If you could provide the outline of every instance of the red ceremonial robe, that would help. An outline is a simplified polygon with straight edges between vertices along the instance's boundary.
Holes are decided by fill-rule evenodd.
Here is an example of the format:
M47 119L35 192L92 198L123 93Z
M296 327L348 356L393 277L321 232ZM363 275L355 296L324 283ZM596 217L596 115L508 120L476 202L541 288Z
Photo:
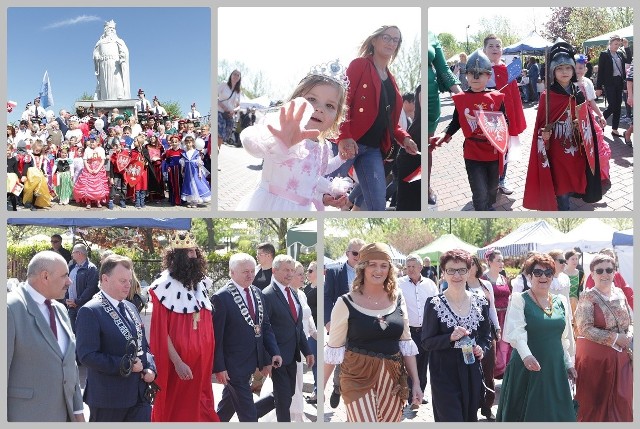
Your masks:
M524 194L523 207L534 210L557 211L558 209L556 197L572 193L582 197L583 201L592 202L598 201L602 196L602 192L599 177L599 159L596 153L596 171L598 175L597 179L591 174L582 145L577 143L572 133L572 119L576 117L576 97L570 97L559 85L554 84L549 92L549 121L554 124L549 144L549 149L545 151L541 143L540 131L545 125L546 106L544 101L546 91L542 93L538 108L531 148ZM584 96L578 91L578 101L584 101ZM566 112L570 106L570 117ZM590 124L594 136L593 124Z
M505 95L497 91L472 92L466 91L451 96L458 114L458 119L465 138L463 146L463 158L478 161L499 161L499 170L501 175L504 167L504 157L487 139L475 118L474 110L499 111L505 99Z
M213 365L213 353L215 345L212 316L212 311L206 308L208 298L202 294L202 289L197 293L188 290L178 281L169 276L168 271L164 271L158 279L149 287L153 306L150 333L150 348L154 356L158 372L156 381L161 390L157 393L152 410L152 422L187 422L196 421L219 422L219 418L215 411L211 380ZM180 380L168 353L168 336L182 361L192 370L193 378L189 380ZM183 308L171 310L164 305L170 303L174 306L190 305L199 300L200 311L196 329L194 329L194 311L183 313ZM199 282L198 289L203 287L203 282ZM185 298L190 293L193 299ZM170 288L164 287L170 282ZM175 296L182 297L176 301Z
M509 136L516 136L522 133L527 127L522 104L520 93L515 79L508 84L508 75L507 66L502 63L498 65L493 65L493 71L496 84L496 89L505 95L504 103L506 116L508 120Z

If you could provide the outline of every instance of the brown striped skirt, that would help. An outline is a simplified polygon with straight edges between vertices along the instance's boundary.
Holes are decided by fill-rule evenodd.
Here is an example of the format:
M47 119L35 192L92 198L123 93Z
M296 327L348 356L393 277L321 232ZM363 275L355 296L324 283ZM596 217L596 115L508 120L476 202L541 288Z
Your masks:
M346 350L344 359L341 365L340 384L341 393L347 409L347 421L352 422L401 422L403 409L408 397L407 375L402 358L399 353L388 358L377 355L371 356Z

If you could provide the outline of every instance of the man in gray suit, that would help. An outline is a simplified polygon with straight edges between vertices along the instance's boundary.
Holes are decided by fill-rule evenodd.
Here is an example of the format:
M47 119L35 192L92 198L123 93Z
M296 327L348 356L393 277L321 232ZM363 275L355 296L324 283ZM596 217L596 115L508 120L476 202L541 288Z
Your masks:
M63 257L54 251L44 251L34 255L27 268L27 284L14 289L7 297L7 386L7 421L33 421L37 422L74 421L84 421L82 398L78 370L75 358L76 350L75 339L66 310L57 300L63 298L70 284L68 267Z

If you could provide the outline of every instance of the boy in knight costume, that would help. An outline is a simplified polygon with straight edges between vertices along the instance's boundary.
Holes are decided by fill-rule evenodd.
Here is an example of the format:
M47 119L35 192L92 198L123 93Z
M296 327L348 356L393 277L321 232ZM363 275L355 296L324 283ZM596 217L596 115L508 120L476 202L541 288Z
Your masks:
M574 83L577 79L575 71L574 48L564 42L558 42L550 48L548 64L548 78L549 86L541 96L534 130L524 194L523 207L535 210L570 210L570 196L578 197L587 202L596 202L602 198L598 150L586 149L593 154L591 158L594 174L588 162L585 146L593 148L594 139L596 135L591 116L587 115L582 122L578 119L579 106L586 102L585 96Z
M455 133L462 127L465 138L463 146L464 159L471 191L474 210L479 211L493 211L492 205L496 202L499 177L503 170L504 164L504 150L498 150L487 137L479 125L475 111L496 112L505 112L504 103L505 95L497 91L487 90L486 85L492 73L492 65L489 59L481 50L477 50L468 57L466 76L470 86L467 90L452 96L455 107L452 120L444 133L433 137L433 144L437 146L449 142ZM502 138L506 143L506 121L497 129L503 133Z
M111 211L114 207L114 200L117 195L120 207L126 208L126 200L127 184L124 178L124 173L131 159L129 150L123 147L124 145L117 141L114 145L114 150L110 157L111 170L109 170L110 194L110 198L108 203L108 207Z
M213 282L206 275L206 259L197 245L194 235L187 231L177 231L170 239L170 246L164 254L163 265L165 269L149 288L153 306L153 312L151 320L150 345L154 353L158 369L157 385L161 386L154 404L151 420L157 422L220 421L214 409L214 403L211 382L215 345L212 315L212 306L208 292Z

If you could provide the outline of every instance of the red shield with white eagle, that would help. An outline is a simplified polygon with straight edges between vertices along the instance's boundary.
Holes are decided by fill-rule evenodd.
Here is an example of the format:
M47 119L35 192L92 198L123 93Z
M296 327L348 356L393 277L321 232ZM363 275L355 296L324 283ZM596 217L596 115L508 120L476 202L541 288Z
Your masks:
M502 154L506 152L509 139L508 129L504 115L502 112L498 112L479 110L474 110L477 122L485 136L494 147Z
M139 161L134 161L130 163L124 171L123 176L128 185L134 187L141 178L144 173L144 166L142 162L138 160Z
M587 102L585 102L577 106L577 110L579 123L579 129L581 134L585 152L591 172L595 175L595 152L594 137L590 123L590 113L588 109Z
M129 164L131 160L130 154L126 151L122 150L124 151L119 152L116 158L116 164L118 171L124 171L125 169Z

